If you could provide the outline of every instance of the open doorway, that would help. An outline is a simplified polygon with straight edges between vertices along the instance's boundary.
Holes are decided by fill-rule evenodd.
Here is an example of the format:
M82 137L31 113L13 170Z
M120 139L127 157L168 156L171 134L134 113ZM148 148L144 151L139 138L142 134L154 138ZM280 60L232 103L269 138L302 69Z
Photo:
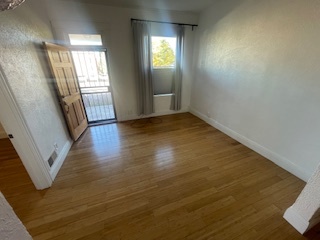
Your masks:
M101 50L91 50L93 51L85 50L72 50L72 54L76 69L76 72L78 76L79 84L80 89L85 109L87 115L88 123L94 123L106 121L115 120L116 118L113 101L111 88L110 81L109 77L105 51Z
M4 194L9 194L13 191L17 191L19 189L34 188L34 187L26 170L22 163L18 154L6 133L0 122L0 191Z
M102 48L102 42L101 35L95 34L96 35L69 34L70 43L72 44L71 51L79 83L80 90L85 110L89 124L109 122L116 120L116 114L113 99L108 66L108 61L106 49Z
M26 124L25 120L8 85L8 80L3 71L3 70L0 64L0 121L6 133L11 136L9 140L12 144L19 157L18 161L24 172L29 179L31 178L33 185L39 190L50 187L53 181L53 178L50 172L47 164L43 160L31 134L29 129ZM17 174L14 175L20 179L21 174ZM12 168L10 169L16 170L16 168Z

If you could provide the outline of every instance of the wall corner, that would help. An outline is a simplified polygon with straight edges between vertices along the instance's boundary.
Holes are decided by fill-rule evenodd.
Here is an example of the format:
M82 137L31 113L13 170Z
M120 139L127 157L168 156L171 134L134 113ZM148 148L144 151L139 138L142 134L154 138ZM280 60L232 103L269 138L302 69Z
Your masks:
M299 232L302 234L306 232L309 228L310 223L306 220L295 210L293 206L292 206L286 210L283 217L288 222Z

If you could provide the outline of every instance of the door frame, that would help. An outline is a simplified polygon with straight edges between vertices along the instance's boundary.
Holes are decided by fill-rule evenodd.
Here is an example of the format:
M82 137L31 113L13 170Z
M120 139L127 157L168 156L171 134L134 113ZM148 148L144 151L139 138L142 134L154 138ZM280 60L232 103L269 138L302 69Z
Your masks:
M4 73L2 66L0 64L0 122L2 123L3 127L7 134L12 134L14 138L10 139L21 160L27 171L36 189L40 190L48 188L53 184L53 180L50 174L50 170L48 165L44 162L42 158L39 150L35 142L33 137L20 108L14 96L13 92L8 83L8 79Z
M121 112L121 102L119 97L116 93L116 85L113 80L113 76L111 66L110 68L111 62L109 56L111 55L111 51L109 50L113 44L114 40L112 37L114 32L119 30L112 25L107 25L103 22L89 21L90 22L84 21L76 21L56 20L52 20L51 23L55 39L57 44L60 44L65 46L70 47L70 42L68 34L97 34L101 35L102 41L103 46L96 46L101 48L106 49L106 55L109 72L109 76L112 87L112 95L114 108L116 117L116 121L122 121L123 115Z
M109 86L111 94L113 109L115 117L115 119L110 120L112 121L118 122L117 113L115 105L114 94L112 84L113 86L112 81L110 73L110 68L108 55L108 51L106 47L102 46L95 46L87 45L89 46L77 45L64 45L71 51L69 52L76 51L95 51L104 52L105 56L108 73L109 81L110 86ZM89 123L88 116L87 118L89 126L92 126L98 124L99 126L99 122L93 122ZM82 94L82 91L80 85L79 79L77 78L78 83L81 95L81 98L84 105ZM85 112L87 116L87 111L85 108ZM105 120L108 121L110 121L109 120Z

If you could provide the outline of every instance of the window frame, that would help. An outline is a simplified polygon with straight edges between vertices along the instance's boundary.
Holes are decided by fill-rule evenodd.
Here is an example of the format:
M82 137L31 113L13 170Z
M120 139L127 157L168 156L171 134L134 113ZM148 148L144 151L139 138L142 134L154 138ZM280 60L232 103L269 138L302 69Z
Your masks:
M91 34L87 33L68 33L67 35L68 41L71 46L76 46L74 47L81 46L86 47L84 46L90 47L94 47L94 46L98 47L102 47L104 46L103 41L103 39L102 34L98 33L93 33ZM99 44L85 44L85 41L84 41L80 44L81 43L77 44L72 44L72 40L70 35L89 36L98 36L100 37L100 41Z

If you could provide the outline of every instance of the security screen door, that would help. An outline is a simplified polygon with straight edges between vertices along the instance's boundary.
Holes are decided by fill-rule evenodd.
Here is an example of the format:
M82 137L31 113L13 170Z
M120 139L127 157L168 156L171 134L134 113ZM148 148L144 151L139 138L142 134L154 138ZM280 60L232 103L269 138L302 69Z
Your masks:
M80 88L81 93L85 109L89 124L90 123L97 123L106 121L115 120L116 118L113 101L112 92L109 75L106 53L106 50L97 48L93 49L87 48L77 49L73 47L72 54L75 66Z

